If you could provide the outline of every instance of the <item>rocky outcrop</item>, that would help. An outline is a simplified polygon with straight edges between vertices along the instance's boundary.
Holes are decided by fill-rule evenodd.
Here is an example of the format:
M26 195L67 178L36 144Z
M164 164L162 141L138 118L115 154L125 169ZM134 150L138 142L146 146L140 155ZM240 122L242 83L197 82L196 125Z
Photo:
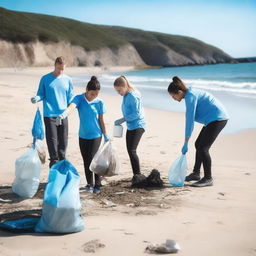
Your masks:
M161 43L155 44L150 43L146 44L139 42L134 42L133 44L139 53L142 59L147 65L168 67L173 66L195 65L210 64L223 63L232 62L233 59L228 55L220 50L208 50L210 49L204 50L204 49L199 53L195 51L185 51L187 52L182 54L175 51L169 47Z
M83 48L79 46L74 46L67 42L49 43L36 42L24 43L13 43L2 40L0 42L0 67L12 67L35 66L47 66L51 65L57 56L65 56L69 65L72 66L142 66L146 65L157 66L180 66L185 65L208 64L221 63L229 61L225 54L216 56L216 53L206 52L203 56L192 52L189 57L176 52L164 45L160 45L151 47L149 44L141 49L138 44L127 44L114 49L104 47L94 51L87 51Z
M116 49L112 49L105 47L95 51L85 51L81 46L74 46L67 42L49 43L36 42L26 43L13 43L1 40L0 43L0 67L10 67L33 66L51 66L57 55L58 56L65 56L69 65L72 66L136 66L145 65L145 64L136 50L133 45L129 44L121 46Z

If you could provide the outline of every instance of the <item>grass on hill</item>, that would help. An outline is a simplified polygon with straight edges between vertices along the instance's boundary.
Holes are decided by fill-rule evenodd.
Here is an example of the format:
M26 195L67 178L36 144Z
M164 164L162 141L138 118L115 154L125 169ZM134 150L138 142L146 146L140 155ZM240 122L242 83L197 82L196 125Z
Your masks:
M82 47L86 50L95 50L104 47L108 47L114 50L118 47L128 43L132 43L143 58L143 55L148 56L153 49L157 49L160 51L166 51L166 47L170 48L180 54L190 57L194 53L200 55L209 53L222 56L227 56L224 52L217 48L195 39L189 37L153 32L145 31L137 29L127 28L115 26L110 26L96 25L60 17L46 15L12 11L0 7L0 38L9 41L17 43L18 42L26 43L38 40L42 42L54 42L65 41L69 42L73 45L77 45Z

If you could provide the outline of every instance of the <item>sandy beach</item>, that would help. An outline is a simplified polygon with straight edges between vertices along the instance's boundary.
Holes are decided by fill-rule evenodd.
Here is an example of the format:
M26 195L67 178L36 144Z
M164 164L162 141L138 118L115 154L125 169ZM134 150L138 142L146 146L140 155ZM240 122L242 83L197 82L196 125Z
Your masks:
M87 194L81 189L82 214L86 228L83 232L66 235L36 234L16 234L0 231L0 255L6 256L55 255L78 255L135 256L146 255L145 248L152 243L163 243L167 239L173 239L178 242L181 248L179 255L196 256L206 255L237 256L256 255L256 207L255 203L256 195L255 179L256 175L256 130L252 129L229 135L220 136L212 148L214 187L194 188L187 185L181 188L174 188L168 185L168 171L173 161L180 156L184 133L184 114L169 112L146 108L147 129L138 148L143 174L149 174L152 169L158 169L165 184L165 188L152 190L138 189L132 189L130 181L132 173L125 144L125 138L114 138L113 143L118 150L121 163L121 170L120 175L106 179L101 193L97 195ZM27 145L32 142L31 129L36 109L36 105L31 104L30 98L36 94L40 77L53 70L49 68L0 69L0 113L1 117L0 132L0 221L9 216L21 216L25 214L40 214L44 189L48 175L48 162L43 166L41 176L41 184L38 192L33 199L23 200L11 192L11 186L15 175L14 170L15 160L27 150ZM79 149L78 140L78 116L76 111L69 116L69 143L67 153L67 158L77 169L81 176L80 187L85 186L85 179L82 160ZM105 118L108 133L112 136L114 120L121 117L121 97L101 93L99 97L105 101L107 110ZM65 73L70 75L87 73L93 75L106 72L131 70L132 67L111 68L104 70L97 68L80 68L67 68ZM202 126L196 125L190 142L187 157L190 172L193 166L195 152L194 142ZM90 253L88 241L97 247L94 253ZM75 94L83 93L84 88L75 88Z

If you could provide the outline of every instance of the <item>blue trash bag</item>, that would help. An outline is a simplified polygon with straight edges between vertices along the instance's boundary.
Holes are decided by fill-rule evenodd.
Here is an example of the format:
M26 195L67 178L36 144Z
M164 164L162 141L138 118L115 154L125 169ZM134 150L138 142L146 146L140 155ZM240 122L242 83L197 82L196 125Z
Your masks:
M34 120L32 130L32 135L34 138L35 139L43 140L44 138L44 129L42 120L41 113L38 107L36 113Z
M179 158L175 160L171 167L169 171L168 179L170 184L176 187L182 187L184 184L185 179L187 172L188 166L187 168L187 163L186 156L182 154Z
M36 225L39 221L40 217L25 217L25 218L14 220L7 220L3 222L0 223L0 229L2 230L9 231L15 233L23 233L27 232L31 233L34 232L34 229Z
M36 232L64 233L80 232L84 229L84 225L82 217L80 215L80 209L81 207L79 189L79 175L77 171L73 165L66 160L62 160L51 167L49 175L48 183L46 187L44 195L44 199L41 218L35 229Z

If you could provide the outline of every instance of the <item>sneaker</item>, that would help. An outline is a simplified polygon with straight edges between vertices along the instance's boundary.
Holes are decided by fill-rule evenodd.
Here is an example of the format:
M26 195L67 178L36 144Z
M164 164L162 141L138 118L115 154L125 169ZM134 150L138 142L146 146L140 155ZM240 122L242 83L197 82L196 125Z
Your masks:
M93 189L94 190L92 186L90 185L86 185L85 188L85 192L93 193Z
M93 189L93 193L96 194L100 193L100 188L98 187L94 187Z
M190 185L194 187L199 187L212 186L213 184L213 179L211 178L207 178L203 177L202 179Z
M192 172L192 173L187 176L186 175L185 181L189 182L190 181L199 181L200 179L200 174Z
M50 168L60 160L55 159L51 159L53 160L49 159L50 161L49 165L49 169Z

